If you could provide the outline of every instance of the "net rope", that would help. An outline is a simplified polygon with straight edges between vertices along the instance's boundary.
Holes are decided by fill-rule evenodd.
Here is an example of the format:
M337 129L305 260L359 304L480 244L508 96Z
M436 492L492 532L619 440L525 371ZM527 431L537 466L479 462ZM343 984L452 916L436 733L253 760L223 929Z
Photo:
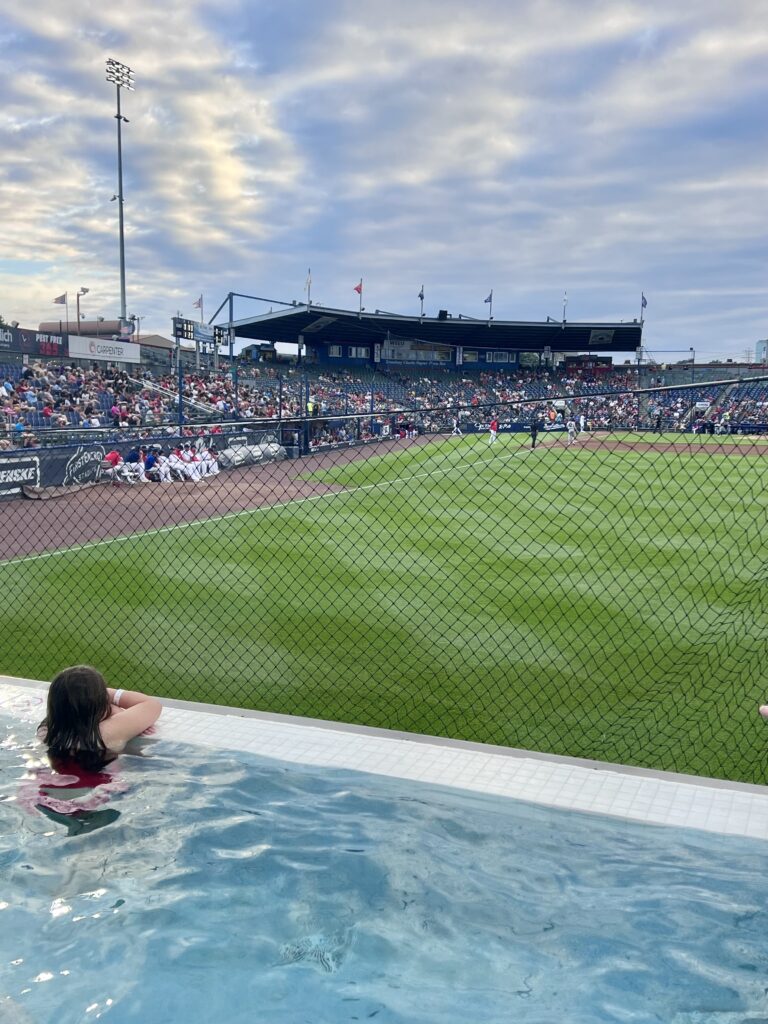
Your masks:
M765 726L756 710L768 697L764 663L768 621L766 539L768 436L687 431L696 416L694 387L631 392L605 391L525 402L459 405L242 424L203 437L194 459L215 440L220 473L164 483L106 479L84 487L82 474L49 489L57 497L46 502L46 487L23 487L0 503L1 672L47 680L67 664L92 663L116 686L135 687L165 696L368 725L744 781L766 782ZM98 442L79 439L70 446L2 454L0 481L12 457L80 459ZM169 448L198 440L159 435L145 440ZM501 429L492 443L488 425L494 418Z

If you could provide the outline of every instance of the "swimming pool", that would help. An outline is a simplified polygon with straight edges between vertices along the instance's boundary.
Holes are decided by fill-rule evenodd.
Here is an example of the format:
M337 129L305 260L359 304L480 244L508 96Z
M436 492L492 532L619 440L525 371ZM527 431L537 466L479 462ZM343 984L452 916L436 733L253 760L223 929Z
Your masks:
M70 1023L104 1018L116 1022L395 1022L686 1022L759 1020L765 1017L768 968L768 909L764 883L767 843L758 840L653 826L531 805L520 801L346 770L309 768L243 753L145 741L141 755L122 757L93 816L110 809L113 819L47 817L35 809L40 751L29 747L29 725L2 718L0 769L2 890L0 894L0 1020Z

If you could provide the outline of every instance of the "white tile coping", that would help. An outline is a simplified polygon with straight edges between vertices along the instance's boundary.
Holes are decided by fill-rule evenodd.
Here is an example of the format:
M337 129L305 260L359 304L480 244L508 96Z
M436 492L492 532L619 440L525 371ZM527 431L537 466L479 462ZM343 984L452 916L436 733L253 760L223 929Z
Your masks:
M348 769L504 796L564 809L596 813L659 825L672 825L768 840L768 786L730 782L428 736L165 699L165 709L158 725L158 738L222 749L242 751L299 764ZM35 724L41 719L46 684L0 675L0 712Z

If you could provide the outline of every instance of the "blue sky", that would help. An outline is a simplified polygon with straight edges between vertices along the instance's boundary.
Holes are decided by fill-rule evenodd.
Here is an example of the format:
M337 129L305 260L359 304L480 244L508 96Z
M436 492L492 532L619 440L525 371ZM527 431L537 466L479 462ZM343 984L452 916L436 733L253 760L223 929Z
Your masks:
M175 311L194 317L193 302L202 291L209 314L230 291L301 300L308 266L312 268L313 300L355 309L354 285L363 275L365 306L415 314L423 283L428 314L440 308L483 317L485 297L493 287L496 318L536 320L560 315L566 289L570 320L618 320L638 317L641 291L647 295L645 345L653 353L740 358L768 333L768 23L765 0L690 0L686 3L531 0L375 0L170 2L89 0L0 0L0 314L29 326L59 316L52 297L88 286L85 313L113 318L119 311L114 94L104 75L104 58L113 56L135 69L136 91L124 99L125 206L128 312L144 317L142 330L168 334ZM265 311L261 306L241 303L236 315Z

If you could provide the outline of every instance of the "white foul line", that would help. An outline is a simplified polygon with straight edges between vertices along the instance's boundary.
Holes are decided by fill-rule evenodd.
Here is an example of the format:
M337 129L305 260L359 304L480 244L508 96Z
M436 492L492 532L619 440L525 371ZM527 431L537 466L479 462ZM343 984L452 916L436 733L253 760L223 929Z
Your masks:
M263 505L255 508L227 514L133 533L40 553L28 555L17 558L0 561L0 568L49 558L61 555L72 554L134 539L142 539L192 527L222 522L256 514L268 510L286 508L327 498L338 497L380 488L395 484L442 475L446 475L456 469L464 470L481 466L491 465L491 460L483 459L470 464L458 463L445 468L348 488L340 491L328 491L321 494ZM505 456L499 456L492 461L497 463L531 451L527 446L521 445L517 450Z

